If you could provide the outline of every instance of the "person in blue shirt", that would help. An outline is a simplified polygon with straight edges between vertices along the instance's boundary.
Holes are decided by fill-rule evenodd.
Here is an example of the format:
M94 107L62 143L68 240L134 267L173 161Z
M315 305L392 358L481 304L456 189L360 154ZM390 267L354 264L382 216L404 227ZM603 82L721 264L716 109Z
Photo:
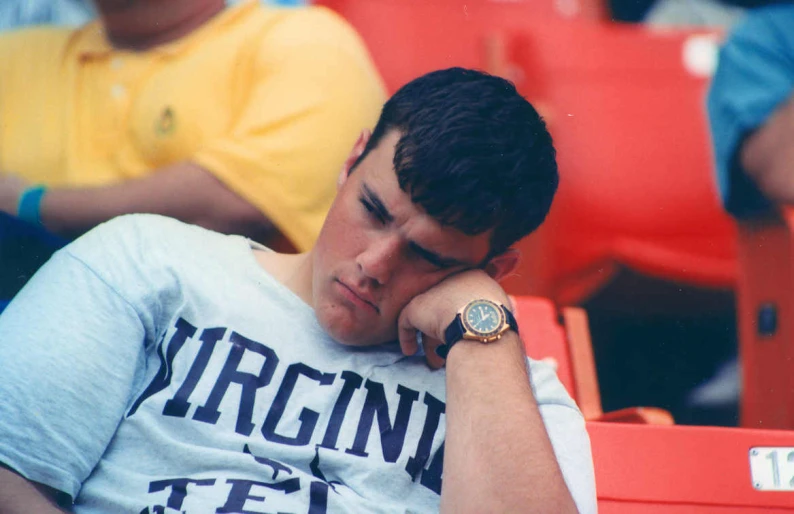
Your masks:
M761 8L750 12L742 23L730 34L721 50L718 67L709 90L707 106L712 135L717 178L721 198L727 211L739 218L763 214L774 204L794 204L794 101L791 96L794 86L794 33L791 29L794 24L794 5L788 3Z

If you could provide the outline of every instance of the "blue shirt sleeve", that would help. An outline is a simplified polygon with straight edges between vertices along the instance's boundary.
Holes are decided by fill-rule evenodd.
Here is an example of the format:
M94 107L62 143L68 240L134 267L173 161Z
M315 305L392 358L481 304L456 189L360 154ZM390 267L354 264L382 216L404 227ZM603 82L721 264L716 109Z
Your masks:
M718 67L709 90L707 106L711 130L718 185L723 204L730 213L739 217L757 214L769 209L769 203L740 167L738 152L744 139L762 124L791 93L794 86L794 31L789 30L794 24L794 5L782 5L755 10L736 28L720 51Z
M50 486L75 498L81 486L102 456L124 415L143 364L146 329L135 307L98 273L67 247L59 252L37 273L0 316L0 399L0 461L29 480Z

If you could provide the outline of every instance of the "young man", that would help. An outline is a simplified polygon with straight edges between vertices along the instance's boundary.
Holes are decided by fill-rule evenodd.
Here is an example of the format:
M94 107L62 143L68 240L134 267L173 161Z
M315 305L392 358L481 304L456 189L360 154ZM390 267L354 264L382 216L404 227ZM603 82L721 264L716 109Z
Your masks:
M143 215L122 217L103 225L56 254L0 316L0 398L0 504L9 512L48 512L57 500L75 499L74 512L357 512L576 512L595 512L594 480L588 440L581 415L548 365L527 361L507 297L496 281L510 271L518 258L508 247L543 222L558 182L552 141L536 111L504 80L464 69L433 72L406 85L387 102L373 134L362 133L340 173L337 195L313 250L301 255L276 254L239 236L226 236L165 218ZM418 334L422 334L424 357L418 350Z

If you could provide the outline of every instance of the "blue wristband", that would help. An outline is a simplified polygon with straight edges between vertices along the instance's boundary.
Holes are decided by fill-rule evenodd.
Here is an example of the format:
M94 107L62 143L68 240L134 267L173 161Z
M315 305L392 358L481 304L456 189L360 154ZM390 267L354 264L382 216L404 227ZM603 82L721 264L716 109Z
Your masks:
M20 198L17 217L22 220L35 225L41 225L41 203L46 190L44 186L39 185L26 189L22 194Z

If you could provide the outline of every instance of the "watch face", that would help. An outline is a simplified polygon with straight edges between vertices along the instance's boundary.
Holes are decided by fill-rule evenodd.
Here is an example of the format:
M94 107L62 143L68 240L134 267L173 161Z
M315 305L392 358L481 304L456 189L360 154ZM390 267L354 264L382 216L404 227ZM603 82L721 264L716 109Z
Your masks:
M472 332L479 336L488 336L497 333L502 327L504 323L504 314L501 308L493 302L485 300L478 300L467 305L463 313L462 318L465 326Z

